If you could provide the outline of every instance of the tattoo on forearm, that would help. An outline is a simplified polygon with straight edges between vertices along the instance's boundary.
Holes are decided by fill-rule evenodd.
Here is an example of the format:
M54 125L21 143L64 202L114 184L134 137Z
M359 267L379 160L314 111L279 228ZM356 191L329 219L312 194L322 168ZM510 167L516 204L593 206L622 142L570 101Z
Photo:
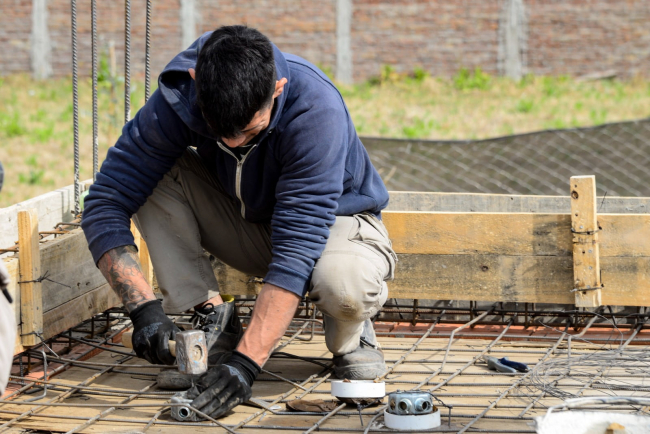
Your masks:
M109 284L121 299L126 309L130 312L140 305L155 298L149 285L146 281L142 272L138 257L137 249L133 246L123 246L111 250L105 253L101 258L97 265Z

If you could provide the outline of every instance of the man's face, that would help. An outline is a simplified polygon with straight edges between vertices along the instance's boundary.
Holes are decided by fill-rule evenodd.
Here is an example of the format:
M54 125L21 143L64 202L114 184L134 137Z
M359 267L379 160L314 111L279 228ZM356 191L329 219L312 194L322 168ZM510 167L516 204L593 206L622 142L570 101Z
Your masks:
M270 122L274 100L268 107L257 112L249 124L242 130L238 136L231 138L221 138L221 140L227 147L234 148L247 145L250 141L268 126Z
M272 99L272 103L268 107L261 110L256 113L250 123L241 131L239 135L233 138L221 138L222 141L227 147L234 148L247 145L251 140L267 127L270 123L271 115L275 100L283 91L284 87L288 80L286 78L282 78L276 82L275 89ZM192 79L195 79L195 70L189 67L188 71Z

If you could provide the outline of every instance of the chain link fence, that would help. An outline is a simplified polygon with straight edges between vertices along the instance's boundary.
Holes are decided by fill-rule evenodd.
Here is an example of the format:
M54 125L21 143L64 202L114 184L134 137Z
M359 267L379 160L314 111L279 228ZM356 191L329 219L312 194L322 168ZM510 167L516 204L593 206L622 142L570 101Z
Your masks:
M449 141L394 139L364 137L362 140L389 190L541 195L567 195L567 184L570 177L578 175L596 175L598 194L612 196L650 196L650 118L641 120L607 124L595 127L545 131L475 141Z

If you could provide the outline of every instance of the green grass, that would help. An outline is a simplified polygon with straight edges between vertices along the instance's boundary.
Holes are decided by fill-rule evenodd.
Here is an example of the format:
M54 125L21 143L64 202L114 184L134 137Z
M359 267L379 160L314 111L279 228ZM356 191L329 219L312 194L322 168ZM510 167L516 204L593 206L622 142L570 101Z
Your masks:
M568 128L650 117L650 81L639 78L628 80L577 81L567 76L551 77L526 76L519 82L492 76L478 69L462 69L452 78L432 78L423 69L417 68L409 74L398 73L393 67L385 66L375 78L355 85L339 85L359 133L363 135L431 139L476 139L527 132L551 128ZM71 82L69 78L37 82L25 75L0 77L0 160L5 166L5 185L0 195L0 208L72 183L73 159ZM100 129L99 134L100 160L119 136L123 119L123 80L110 74L104 60L100 67L99 97ZM80 129L81 179L92 178L92 124L90 79L82 79L80 83ZM143 82L135 79L132 84L132 114L136 113L144 100Z

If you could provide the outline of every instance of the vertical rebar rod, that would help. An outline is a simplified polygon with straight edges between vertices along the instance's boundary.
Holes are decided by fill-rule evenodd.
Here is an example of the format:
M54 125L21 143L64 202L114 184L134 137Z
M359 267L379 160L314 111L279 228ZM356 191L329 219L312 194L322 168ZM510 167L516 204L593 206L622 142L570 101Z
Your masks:
M146 11L146 36L145 59L145 104L148 100L150 95L150 82L151 78L150 67L151 36L151 20L152 4L152 0L147 0Z
M77 48L77 33L76 0L71 0L71 24L72 46L72 76L73 98L73 138L74 160L74 214L79 216L80 210L80 206L79 201L80 197L79 168L79 140L78 95L78 71Z
M125 31L124 66L124 78L125 82L124 91L124 122L127 123L130 119L130 66L131 44L131 4L130 0L125 0Z
M93 181L96 181L96 175L98 171L98 88L98 59L97 36L97 21L96 0L91 0L91 27L92 49L92 111L93 133Z

